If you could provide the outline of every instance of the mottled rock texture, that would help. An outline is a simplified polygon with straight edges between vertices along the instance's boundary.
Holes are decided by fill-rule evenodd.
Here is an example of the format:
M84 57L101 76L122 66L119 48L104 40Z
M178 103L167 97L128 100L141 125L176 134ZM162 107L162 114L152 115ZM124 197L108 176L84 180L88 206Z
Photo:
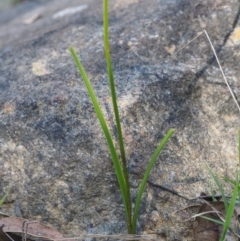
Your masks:
M0 14L0 194L1 197L11 185L12 191L1 211L11 215L16 215L50 224L65 234L72 236L87 232L91 223L93 233L126 233L126 228L123 205L107 146L99 124L80 77L68 50L71 44L75 47L91 80L106 114L108 122L114 132L110 100L103 49L102 30L102 1L88 0L54 0L25 2L17 7ZM200 37L180 53L174 61L167 63L172 54L203 30L207 30L216 49L224 70L237 98L240 98L239 66L240 58L240 45L239 0L211 0L207 1L195 0L119 0L111 1L110 14L110 34L111 50L124 135L134 202L140 178L157 144L170 127L175 128L175 133L160 157L151 174L150 180L155 183L174 190L188 198L196 198L201 191L209 192L211 179L206 168L205 162L217 173L233 177L237 166L237 134L239 126L239 112L226 86L205 36ZM171 214L191 202L148 184L143 197L138 226L139 233L159 233L159 240L193 240L191 222L183 222L180 213ZM82 6L78 12L62 16L56 13L66 8ZM38 17L27 25L25 20L30 18L37 13Z

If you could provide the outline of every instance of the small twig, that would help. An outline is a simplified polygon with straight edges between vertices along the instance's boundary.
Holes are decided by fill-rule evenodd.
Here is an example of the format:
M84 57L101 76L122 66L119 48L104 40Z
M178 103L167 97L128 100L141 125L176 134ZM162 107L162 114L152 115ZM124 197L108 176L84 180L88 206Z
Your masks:
M8 234L7 232L4 232L7 237L12 241L14 241Z
M52 241L59 241L72 240L76 241L75 240L86 238L112 238L116 239L133 240L157 240L157 236L155 234L143 235L126 235L123 234L119 235L112 235L94 234L84 234L78 237L67 238L55 239Z
M26 220L23 221L22 228L22 241L26 241L27 240L26 237L27 239L28 229L28 224L35 223L37 223L37 221L30 221L26 219Z
M206 30L205 30L200 33L194 38L182 47L181 47L179 51L177 51L177 53L171 57L171 58L168 62L172 61L177 55L180 51L181 51L192 42L200 36L200 35L205 34L209 42L215 57L219 67L224 80L227 86L234 101L237 106L237 107L240 112L240 107L238 102L230 86L228 81L227 80L222 68L219 60L217 56L216 52L212 43L208 34Z

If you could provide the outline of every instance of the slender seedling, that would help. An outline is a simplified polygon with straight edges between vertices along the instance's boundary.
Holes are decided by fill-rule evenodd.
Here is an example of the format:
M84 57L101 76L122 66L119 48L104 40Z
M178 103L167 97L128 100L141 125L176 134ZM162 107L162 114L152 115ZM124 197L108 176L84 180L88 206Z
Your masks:
M72 47L70 47L70 51L78 69L80 73L89 95L93 105L108 144L112 160L122 196L125 209L127 223L128 233L131 234L135 234L136 232L137 217L139 212L140 202L148 178L151 170L157 159L159 155L174 131L173 129L169 129L167 133L157 147L150 161L146 170L138 192L134 209L132 214L132 209L129 180L128 176L127 161L125 154L124 145L124 141L122 133L119 111L118 112L117 98L111 61L110 52L108 32L108 0L104 0L103 5L104 38L105 58L108 72L108 76L111 93L113 107L115 119L115 123L117 127L118 142L119 142L121 161L117 151L113 143L113 139L98 101L95 93L93 89L90 81L77 55Z
M118 153L113 143L113 139L111 135L95 93L84 69L73 48L71 46L70 51L81 75L90 97L96 113L99 120L107 141L111 155L122 196L125 209L128 229L128 234L135 234L136 230L137 218L139 210L141 198L148 178L151 170L163 148L173 133L174 129L170 129L158 146L151 159L145 173L138 192L133 213L132 215L132 210L129 181L127 167L127 162L125 154L123 138L120 119L117 102L117 97L115 87L114 78L111 61L108 32L108 0L104 0L103 6L104 38L105 57L107 68L110 88L115 119L115 122L117 129L118 140L120 149L120 154L121 162L118 156ZM226 220L224 223L220 222L224 225L223 233L221 238L225 237L226 231L228 228L229 222L229 218L231 219L233 212L237 194L240 190L235 188L229 205L228 203L221 185L217 178L209 168L209 170L222 195L225 207L227 211ZM175 58L178 53L193 41L201 35L205 34L209 42L219 67L224 80L236 104L239 111L240 111L240 107L230 86L226 78L212 43L206 30L205 30L181 48L171 59Z
M118 139L119 144L122 163L123 174L126 182L127 183L126 188L126 204L127 208L128 232L132 234L132 210L131 205L130 188L128 184L129 182L127 167L127 163L125 153L124 145L121 126L119 113L118 109L116 92L115 87L114 78L111 61L109 42L108 31L108 0L107 0L105 1L104 2L103 14L104 20L104 42L105 56L108 73L109 83L112 97L112 101L115 118L115 122L117 127Z
M0 208L5 201L9 194L11 190L11 188L9 188L6 193L0 200Z

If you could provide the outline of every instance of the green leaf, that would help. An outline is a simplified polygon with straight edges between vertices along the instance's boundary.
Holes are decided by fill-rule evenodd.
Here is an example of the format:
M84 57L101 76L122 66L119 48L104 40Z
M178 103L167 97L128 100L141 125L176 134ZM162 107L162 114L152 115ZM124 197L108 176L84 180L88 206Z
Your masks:
M70 46L70 51L75 62L78 68L81 75L90 97L96 113L99 120L106 139L108 144L112 159L115 171L118 181L122 195L126 212L127 212L127 208L126 195L127 195L126 188L126 184L123 173L121 165L114 145L113 142L110 132L98 101L95 93L90 82L84 69L82 65L73 48L71 47Z
M223 230L220 240L221 241L223 241L224 240L229 226L234 212L236 200L238 193L238 185L236 185L233 192L232 197L229 204L227 211L226 209L226 214ZM238 175L237 177L237 184L238 182Z
M210 194L212 198L212 199L215 203L217 200L215 197L214 193L213 192L213 188L211 182L210 183Z
M118 140L120 149L122 164L123 174L125 179L126 185L126 197L127 213L128 233L131 234L132 232L132 212L131 203L130 190L128 174L127 167L127 163L125 153L124 144L121 125L120 120L119 112L117 102L117 97L115 87L114 77L113 73L111 60L109 43L108 28L108 0L104 0L103 18L104 26L104 40L105 56L108 73L109 83L111 92L113 108L114 112L116 126L117 128Z
M198 216L204 219L208 220L220 225L224 225L224 222L223 222L219 220L214 219L203 215L202 216Z
M218 179L207 164L206 164L208 169L216 184L222 196L223 202L224 202L225 210L229 209L228 208L228 204L227 199L225 195L224 191L221 184Z
M159 155L169 139L172 135L174 131L174 129L169 129L167 133L159 144L152 157L148 165L146 170L142 181L140 185L134 209L133 222L132 220L133 229L133 233L136 233L136 228L137 218L139 210L141 198L146 184L147 180L152 169Z
M234 180L227 177L222 178L227 182L231 184L235 187L237 184L238 183Z
M2 206L2 205L5 201L9 194L11 190L11 188L9 188L5 195L0 199L0 206Z
M239 128L238 137L238 151L239 163L239 167L240 165L240 130Z

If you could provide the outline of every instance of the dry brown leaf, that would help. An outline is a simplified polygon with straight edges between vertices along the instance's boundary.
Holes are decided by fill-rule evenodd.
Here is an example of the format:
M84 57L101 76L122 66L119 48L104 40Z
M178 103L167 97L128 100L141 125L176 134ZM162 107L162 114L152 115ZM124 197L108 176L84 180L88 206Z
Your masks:
M97 240L100 239L106 239L108 240L109 238L119 240L131 240L148 241L154 241L159 240L157 236L158 235L152 234L141 235L127 234L112 235L96 234L84 234L82 235L77 237L71 238L70 237L71 241L74 239L74 241L76 240L80 240L96 238ZM56 239L53 241L65 241L68 239Z
M3 241L12 241L12 240L17 241L21 241L23 240L19 237L15 235L11 234L6 234L3 230L4 225L0 227L0 240Z
M34 237L47 239L50 240L61 239L65 238L61 233L54 229L39 222L33 221L29 221L25 219L16 217L6 217L8 218L4 218L0 219L0 226L3 226L2 230L6 233L19 233L23 235L26 234ZM77 241L75 240L71 239L71 241ZM67 238L64 240L69 241Z
M3 226L1 226L0 229L0 240L3 241L11 241L4 231L2 230Z
M29 241L41 238L45 240L58 241L56 240L67 241L78 241L79 239L92 238L106 238L104 239L111 238L129 240L157 240L157 236L155 234L137 235L113 235L91 234L83 234L79 237L68 238L64 237L61 233L54 229L39 222L35 221L29 221L25 219L16 217L9 217L0 219L0 228L2 225L3 229L0 232L0 241L12 241L11 239L7 239L7 235L14 235L11 233L16 233L21 234L22 238L15 236L19 239L14 239L14 241L23 241L27 236Z
M222 233L223 226L202 218L201 217L197 217L195 221L193 230L194 234L194 237L196 241L219 241L220 238ZM223 202L222 201L210 202L205 201L201 206L199 210L199 214L204 213L206 213L203 215L216 220L222 221L220 217L225 218L226 213L225 212L225 207ZM233 232L228 232L225 239L227 241L237 241L238 237L233 233L238 233L238 216L236 212L236 210L231 221L230 227ZM205 214L207 213L206 212L212 212L210 213Z

